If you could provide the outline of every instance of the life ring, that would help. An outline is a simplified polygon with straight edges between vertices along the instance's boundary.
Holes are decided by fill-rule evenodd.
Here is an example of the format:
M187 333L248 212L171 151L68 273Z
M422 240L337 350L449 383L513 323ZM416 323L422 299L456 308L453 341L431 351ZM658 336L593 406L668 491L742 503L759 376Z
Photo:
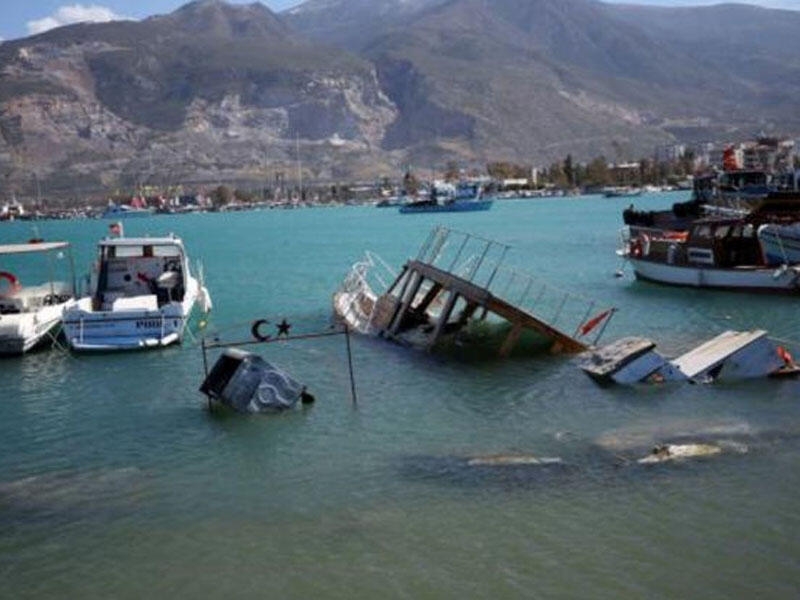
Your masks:
M629 255L635 258L640 258L642 255L642 240L637 237L630 241L629 251Z
M19 281L16 276L9 272L4 271L0 271L0 280L4 279L9 282L9 292L14 293L18 292L22 287Z
M260 319L253 322L251 329L251 333L253 337L256 341L265 342L269 340L271 336L262 334L260 331L261 326L269 324L269 322L265 319Z

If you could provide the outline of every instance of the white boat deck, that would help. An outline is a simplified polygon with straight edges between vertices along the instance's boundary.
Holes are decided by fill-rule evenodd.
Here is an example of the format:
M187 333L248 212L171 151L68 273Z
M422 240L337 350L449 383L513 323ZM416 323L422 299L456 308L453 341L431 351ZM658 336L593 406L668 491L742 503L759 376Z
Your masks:
M682 355L671 361L683 373L690 379L695 377L717 365L732 355L758 340L766 336L767 332L763 330L755 330L741 332L728 330L698 347Z

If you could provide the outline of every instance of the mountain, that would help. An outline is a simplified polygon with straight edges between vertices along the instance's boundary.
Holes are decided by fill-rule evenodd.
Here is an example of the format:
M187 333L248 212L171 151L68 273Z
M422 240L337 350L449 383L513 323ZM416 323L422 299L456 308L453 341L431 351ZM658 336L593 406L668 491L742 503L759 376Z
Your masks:
M277 15L260 4L229 5L219 0L198 0L171 13L135 22L75 25L0 44L0 172L5 192L33 189L34 174L47 193L70 193L144 183L243 181L258 183L283 175L291 182L299 152L306 178L334 181L396 174L406 165L439 166L452 159L466 166L501 159L540 165L572 154L578 161L602 154L621 161L651 154L657 144L702 140L742 139L762 133L800 135L800 114L794 101L800 91L800 12L731 5L691 8L663 8L601 3L596 0L311 0Z
M0 45L0 171L10 186L23 186L36 173L49 193L121 185L244 178L262 180L279 171L294 170L296 138L302 140L301 152L310 176L337 177L337 168L357 172L362 162L375 168L372 150L380 146L385 126L395 118L395 109L380 90L373 65L351 54L313 43L294 33L280 18L260 4L234 6L215 0L203 0L188 4L171 14L138 21L75 25Z
M397 25L411 18L416 18L424 10L445 4L448 0L310 0L286 11L282 15L291 27L318 41L357 52L363 49L364 45L378 38Z
M800 113L791 105L800 84L796 66L800 51L800 13L736 5L695 8L664 8L607 4L591 0L430 0L409 8L400 0L384 0L380 9L363 9L363 19L346 18L320 32L320 26L353 4L345 0L311 0L287 13L288 22L309 36L328 41L358 39L357 45L343 43L375 63L383 89L401 112L384 141L386 148L406 147L422 159L451 154L463 157L529 156L542 161L572 152L584 158L602 152L611 158L630 158L651 152L655 143L746 137L762 132L793 134L800 132ZM396 15L391 25L379 19L380 11Z

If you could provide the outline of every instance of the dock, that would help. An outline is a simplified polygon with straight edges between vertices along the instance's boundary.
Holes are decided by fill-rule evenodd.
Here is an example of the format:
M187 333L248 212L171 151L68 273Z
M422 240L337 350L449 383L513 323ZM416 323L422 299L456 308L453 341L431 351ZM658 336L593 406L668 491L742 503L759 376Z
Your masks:
M551 286L503 263L511 246L471 234L438 226L430 234L415 257L408 260L393 281L381 295L376 294L369 317L369 330L377 335L396 340L409 330L420 329L427 334L426 346L434 348L444 335L456 333L474 319L485 320L492 317L508 323L510 328L500 348L500 356L510 355L524 331L532 331L549 342L549 350L553 353L581 353L592 343L586 337L598 326L599 336L614 310L610 309L593 325L596 307L594 302Z

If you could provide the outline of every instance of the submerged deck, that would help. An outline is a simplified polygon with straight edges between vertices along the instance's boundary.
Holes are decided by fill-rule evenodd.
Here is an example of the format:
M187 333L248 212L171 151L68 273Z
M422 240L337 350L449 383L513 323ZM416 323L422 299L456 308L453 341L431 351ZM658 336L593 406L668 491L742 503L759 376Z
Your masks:
M610 315L612 310L592 325L593 302L556 289L502 264L509 246L468 234L439 227L434 230L415 258L408 261L386 292L377 299L371 327L381 336L396 338L411 329L422 327L428 334L427 347L434 347L445 334L451 334L462 329L473 319L485 320L490 313L508 323L511 328L499 350L502 357L510 354L524 331L532 331L550 342L550 351L554 353L580 353L590 346L585 336Z

